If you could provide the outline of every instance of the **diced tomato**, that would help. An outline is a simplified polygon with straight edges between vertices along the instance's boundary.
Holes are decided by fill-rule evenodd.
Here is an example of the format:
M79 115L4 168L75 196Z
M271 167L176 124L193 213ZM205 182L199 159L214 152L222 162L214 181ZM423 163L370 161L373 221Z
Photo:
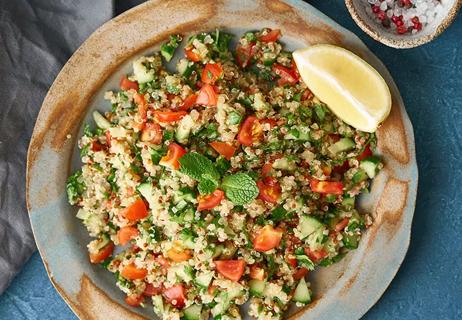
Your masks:
M133 98L135 103L138 107L138 114L142 122L138 125L138 129L141 130L143 129L145 124L147 120L147 113L148 107L144 96L138 93L134 93Z
M287 258L286 261L294 268L298 267L297 266L297 259L295 258Z
M297 83L299 80L297 73L293 70L276 63L274 63L272 68L273 72L277 74L280 78L278 81L278 86L283 86L287 84L293 85Z
M322 165L321 168L322 171L325 176L330 176L330 175L332 172L332 168L330 166L326 165Z
M90 262L94 264L100 263L107 259L108 257L112 255L114 248L114 244L111 242L97 252L90 253L89 252Z
M136 238L139 234L139 232L137 228L132 226L125 226L127 227L122 227L122 228L118 230L117 234L120 245L125 245L132 239Z
M262 167L261 175L264 177L268 176L270 173L271 172L273 163L271 162L269 163L265 163Z
M246 46L238 45L236 49L236 63L242 68L243 68L247 67L251 59L255 53L255 43L251 42L253 43L250 43Z
M349 218L345 218L340 221L340 222L336 224L334 229L337 233L338 232L342 231L348 226L349 222L350 219Z
M281 33L280 29L274 29L272 30L271 30L265 35L260 36L259 39L260 41L268 43L277 41L281 35Z
M342 182L330 181L322 181L315 179L311 179L310 183L310 187L313 192L315 192L325 194L335 194L339 195L343 194L343 184Z
M333 143L337 142L341 139L341 135L337 134L329 134L328 136L332 141Z
M132 295L127 295L125 299L125 302L129 305L133 307L137 307L141 305L141 304L144 300L144 299L143 295L130 294Z
M247 146L251 146L255 143L259 141L263 136L263 132L262 127L258 119L254 116L248 116L245 120L240 129L238 135L238 140L242 145Z
M154 116L157 120L158 121L164 123L168 123L177 121L183 118L188 113L185 111L154 111Z
M207 290L208 294L213 296L214 295L217 288L217 287L213 285L209 285L208 289Z
M224 198L224 193L221 189L216 189L214 192L208 195L203 196L199 196L198 201L198 205L197 209L198 211L214 209L213 208L219 205Z
M131 263L123 268L121 274L123 277L129 280L136 280L145 278L147 274L148 273L146 269L142 268L137 268L134 263Z
M163 293L163 295L167 302L174 306L175 307L180 309L184 307L185 306L186 294L184 286L182 284L178 284L168 288L164 288Z
M274 229L272 225L266 225L259 231L253 241L253 246L256 251L263 252L268 251L274 248L278 247L282 239L283 231L278 229Z
M175 143L171 143L168 147L167 155L161 158L159 162L160 165L168 167L175 170L179 169L180 165L179 161L178 160L187 152L181 146Z
M265 177L264 179L257 182L257 185L259 189L259 198L265 201L266 202L273 203L277 203L281 195L281 188L279 183L276 178L270 177Z
M196 104L197 98L197 94L193 94L189 96L188 96L178 108L178 110L182 111L186 111L190 109L190 108Z
M136 201L122 211L122 215L127 219L132 222L140 220L147 217L148 215L148 211L146 205L142 199L137 199Z
M220 63L207 63L204 68L202 73L201 80L203 83L208 84L214 84L223 74L223 69Z
M309 270L307 268L303 267L297 269L293 276L294 280L299 280L303 278L308 274Z
M152 284L150 283L146 283L146 285L145 289L143 293L144 296L152 296L157 295L162 293L163 288L162 286L158 287L156 287Z
M106 143L108 147L111 147L111 136L109 130L106 130L105 134L106 138Z
M159 124L149 122L151 123L147 123L142 131L141 136L141 141L146 142L150 142L154 144L160 144L162 141L163 136L161 128Z
M168 269L170 267L170 263L169 262L164 256L160 255L158 256L157 256L155 260L156 260L156 262L160 264L163 269Z
M201 60L199 55L198 54L194 52L192 47L188 48L185 48L184 50L186 57L190 60L194 62L199 62Z
M364 150L357 158L358 161L360 161L365 159L371 156L372 156L372 152L370 148L370 146L369 144L365 146Z
M306 89L303 93L301 97L301 101L309 100L313 98L314 96L314 94L310 91L312 90Z
M214 141L209 143L211 147L221 155L224 156L229 161L234 154L236 150L236 148L232 145L226 142L225 142Z
M250 266L250 273L249 275L251 279L262 280L266 279L265 278L265 270L260 266L256 264Z
M349 168L349 165L348 160L345 160L343 164L341 166L337 166L332 169L332 173L344 174Z
M167 257L173 261L176 262L181 262L189 260L192 256L191 251L183 248L178 244L174 244L172 248L170 248L167 252Z
M233 281L237 282L240 279L244 272L245 266L246 265L244 260L216 260L218 261L214 261L218 272L226 278Z
M97 141L92 141L91 148L92 151L96 152L100 151L104 149L103 145L102 145Z
M319 262L320 261L325 258L328 254L324 249L317 250L313 251L308 248L305 248L304 250L306 255L315 263Z
M128 79L125 75L121 77L120 83L120 87L121 89L126 91L132 89L136 91L140 90L137 82L128 80Z
M196 103L201 105L210 106L216 106L218 98L218 96L213 87L209 84L204 84L201 88L197 97Z

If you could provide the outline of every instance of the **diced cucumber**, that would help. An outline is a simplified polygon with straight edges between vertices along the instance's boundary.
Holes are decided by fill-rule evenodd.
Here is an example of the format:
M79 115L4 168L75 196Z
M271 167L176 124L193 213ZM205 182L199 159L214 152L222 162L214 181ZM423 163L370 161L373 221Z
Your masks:
M186 115L179 122L175 132L175 138L178 142L183 144L188 142L189 137L192 129L194 127L195 123L191 116L190 115Z
M346 207L354 207L355 205L355 197L345 196L344 196L342 201L342 205Z
M324 235L325 227L324 227L317 229L317 230L308 236L307 242L311 250L317 250L322 249L324 240L326 236Z
M237 250L237 248L231 241L227 241L226 243L225 241L225 246L224 246L220 256L221 259L231 259L235 254Z
M133 67L134 77L140 84L142 83L146 83L151 81L154 79L155 71L153 70L148 70L146 66L142 63L144 63L146 59L145 57L141 57L133 62Z
M148 202L151 208L153 208L156 206L152 204L156 203L155 202L153 195L153 187L151 183L147 182L140 184L137 189L140 193Z
M306 282L304 278L302 278L298 284L295 290L294 295L292 299L297 302L305 304L307 304L311 302L311 293Z
M90 216L90 213L86 210L82 208L80 208L77 213L76 216L78 219L85 220Z
M300 218L300 222L299 225L300 231L304 239L305 238L309 236L309 235L322 228L323 228L324 225L315 218L313 217L304 215Z
M344 245L347 249L356 249L358 246L360 238L360 235L355 234L351 235L347 233L345 233L344 232L342 241Z
M378 165L380 162L378 158L374 156L371 156L366 159L361 161L360 166L367 174L369 177L369 178L373 179L375 177L379 170L378 169Z
M195 238L191 235L185 236L187 235L182 235L179 237L183 240L182 241L183 246L189 249L194 249L196 245L195 242Z
M212 257L214 259L218 257L223 253L224 247L223 245L219 244L218 246L217 244L213 250Z
M349 138L343 138L341 139L329 147L328 148L328 149L331 153L336 154L340 152L346 151L350 150L354 148L355 144L353 140Z
M229 307L230 305L230 299L227 292L222 291L222 292L219 293L216 299L219 302L213 307L212 311L212 315L214 316L217 316L225 313Z
M161 295L154 295L156 296L152 296L153 307L154 311L157 315L161 317L164 311L164 309L163 300Z
M92 115L95 122L98 127L102 129L106 129L110 128L111 125L109 121L100 113L98 111L94 111Z
M195 283L199 286L204 289L207 289L209 286L213 278L213 272L204 272L206 273L199 274L194 280Z
M95 249L99 250L103 249L103 248L110 243L110 237L106 234L102 234L98 241L96 247L95 245Z
M368 175L367 174L363 169L360 169L353 175L352 180L353 184L355 184L359 183L368 179Z
M254 280L250 280L248 284L249 286L249 290L250 294L257 297L261 297L263 294L266 284L267 283L263 280L259 280L253 279Z
M168 278L174 278L172 279L178 278L187 283L190 283L193 279L193 272L191 266L187 265L179 264L171 266L168 270Z
M296 169L297 167L295 161L287 159L286 157L282 157L284 158L276 159L274 162L272 166L274 168L280 170L292 171Z
M184 314L184 318L187 320L199 320L201 319L202 305L195 304L188 307L183 310Z
M182 188L182 189L174 191L173 196L173 200L176 205L182 201L191 202L195 200L196 198L193 190L188 188Z
M176 66L177 70L179 74L184 75L184 74L187 69L189 65L189 60L185 58L183 58L179 60Z

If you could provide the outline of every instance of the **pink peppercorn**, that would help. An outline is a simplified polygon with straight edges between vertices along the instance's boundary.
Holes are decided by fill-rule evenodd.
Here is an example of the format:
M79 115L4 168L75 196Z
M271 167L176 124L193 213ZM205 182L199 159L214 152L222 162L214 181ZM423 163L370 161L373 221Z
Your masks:
M414 29L420 31L422 28L422 23L419 22L414 24Z
M376 14L380 12L380 7L378 5L374 5L372 8L372 11Z
M412 18L411 21L413 24L418 24L420 22L418 17L416 16Z
M397 20L395 24L396 24L397 27L400 27L404 25L404 22L401 20Z
M380 11L377 15L378 19L383 20L386 18L386 13L384 11Z
M403 34L407 32L409 30L403 25L397 28L397 32L400 34Z
M391 18L392 22L396 24L397 21L400 20L398 16L393 15Z

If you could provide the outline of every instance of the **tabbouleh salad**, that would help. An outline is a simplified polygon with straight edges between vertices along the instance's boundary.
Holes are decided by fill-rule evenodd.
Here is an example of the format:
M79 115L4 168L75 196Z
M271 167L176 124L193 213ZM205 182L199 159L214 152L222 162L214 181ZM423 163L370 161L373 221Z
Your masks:
M260 319L281 319L291 302L301 306L311 303L312 293L305 277L311 270L337 262L348 252L356 248L362 234L372 222L370 216L355 210L355 198L362 192L368 192L370 182L383 165L371 152L375 145L375 135L356 130L338 119L300 80L291 52L285 51L280 41L280 30L263 29L257 32L247 32L239 40L234 50L229 49L232 35L221 31L194 35L186 41L185 57L178 61L176 73L167 72L163 60L170 61L183 39L180 35L171 36L158 53L137 59L133 64L133 74L121 78L120 91L106 93L105 98L111 102L112 110L103 114L94 111L95 129L86 124L79 145L83 166L68 179L67 191L70 204L80 206L77 214L94 240L88 244L90 262L101 265L115 276L117 286L126 294L126 302L132 306L144 306L151 299L156 313L163 319L241 319L239 306L249 301L248 315Z

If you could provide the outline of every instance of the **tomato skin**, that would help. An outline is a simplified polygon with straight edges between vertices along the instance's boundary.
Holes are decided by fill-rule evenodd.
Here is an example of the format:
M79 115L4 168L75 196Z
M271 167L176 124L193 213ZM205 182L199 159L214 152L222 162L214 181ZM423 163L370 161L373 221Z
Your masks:
M134 263L128 264L130 265L125 266L121 273L121 275L125 278L129 280L137 280L145 278L147 274L148 273L146 269L141 269L136 267Z
M178 108L178 110L182 111L186 111L190 109L190 108L196 104L197 98L197 94L193 94L189 96L188 96Z
M141 305L141 304L144 300L144 299L143 295L139 295L133 294L131 295L127 295L125 299L125 302L129 305L133 307L137 307Z
M246 46L238 45L236 49L236 63L242 68L243 68L247 67L251 59L255 53L255 44L256 43L252 42Z
M337 166L332 169L332 173L344 174L349 168L349 165L348 160L345 160L343 164L339 166Z
M298 267L297 266L297 259L295 258L287 258L286 261L294 268Z
M339 195L343 194L343 184L342 182L330 181L322 181L315 179L311 179L310 183L310 187L313 192L324 194L334 194Z
M336 224L334 228L335 232L338 232L342 231L348 226L350 218L345 218L340 221L340 222Z
M201 105L210 106L216 106L217 104L218 96L214 89L212 85L208 84L204 84L201 88L197 97L196 103Z
M253 246L255 250L261 252L265 252L275 248L279 246L283 235L283 231L278 229L274 229L272 225L266 225L259 231L253 241Z
M270 163L266 163L262 166L261 175L264 177L268 176L270 173L271 172L273 163L271 161Z
M121 77L120 84L120 88L125 91L132 89L136 91L140 90L137 82L128 80L128 79L125 75Z
M315 264L325 258L328 254L324 249L313 251L308 248L304 248L305 253Z
M303 267L302 267L298 269L293 275L294 280L299 280L303 278L308 274L309 270L307 268Z
M134 222L142 219L147 217L148 215L148 211L146 205L142 199L137 199L134 203L127 207L122 211L122 215L127 219L132 222Z
M156 287L152 284L150 283L146 283L146 285L145 289L143 293L144 296L152 296L157 295L162 293L163 289L163 287L162 286L158 287Z
M246 263L242 260L218 260L213 262L215 263L218 272L226 278L233 281L237 282L242 276L243 275Z
M160 255L155 258L157 259L155 259L158 264L160 264L163 269L168 269L170 267L170 263L169 262L164 256Z
M263 136L263 131L260 123L256 116L250 116L246 118L241 127L238 134L238 140L242 145L247 146L252 146L254 143L260 141Z
M139 235L139 232L137 228L132 226L127 226L118 230L117 235L119 240L119 244L123 246L124 245L125 245L131 240L135 238Z
M199 62L201 60L199 55L191 50L193 50L193 48L189 47L191 48L185 48L184 50L186 57L190 60L194 62Z
M257 185L259 189L259 195L258 197L266 202L271 203L277 203L280 197L282 192L281 189L279 182L275 178L271 177L265 177L263 180L257 181Z
M310 91L312 90L306 89L303 93L301 97L301 101L310 100L314 97L314 94Z
M266 279L265 278L265 270L258 265L256 264L250 266L250 273L249 275L251 279L262 280Z
M199 211L206 210L210 210L219 205L224 198L224 193L221 189L217 189L211 194L203 196L199 196L198 201L198 205L197 210Z
M142 122L141 123L137 123L137 127L140 131L141 130L143 129L147 120L147 113L148 107L144 96L136 92L133 96L134 101L135 103L138 107L138 114Z
M260 41L268 43L277 41L281 35L281 33L280 29L274 29L272 30L271 30L265 35L260 36L259 39Z
M159 124L155 123L146 123L146 124L141 134L141 141L146 142L150 142L154 144L160 144L162 141L163 136L161 128Z
M206 84L214 84L223 74L223 69L220 63L207 63L204 68L201 77L201 81Z
M360 161L365 159L369 157L373 154L370 148L370 147L369 143L365 148L363 152L358 156L357 155L357 160Z
M287 84L293 85L297 83L299 80L297 73L293 70L276 63L274 63L272 68L273 72L277 74L281 78L277 81L279 86L283 86Z
M178 160L187 152L182 147L175 143L171 143L168 147L168 151L166 156L162 157L160 161L159 160L159 164L176 170L180 168L180 164Z
M96 152L100 151L104 149L102 145L97 141L92 141L91 146L91 150L95 152Z
M158 122L167 123L178 121L182 119L188 113L185 111L156 111L154 112L154 116Z
M163 293L163 295L167 302L171 304L173 306L179 309L181 309L185 306L186 294L184 286L180 284L178 284L168 288L164 288ZM172 303L175 301L175 304Z
M89 253L90 261L91 263L96 264L100 263L107 259L108 257L112 255L114 249L114 245L113 242L111 242L97 252L95 253Z
M108 147L111 147L111 140L112 138L110 134L109 130L106 130L105 134L106 138L106 143Z
M229 161L236 151L236 148L230 144L225 142L214 141L209 143L211 147L221 155L224 156Z

